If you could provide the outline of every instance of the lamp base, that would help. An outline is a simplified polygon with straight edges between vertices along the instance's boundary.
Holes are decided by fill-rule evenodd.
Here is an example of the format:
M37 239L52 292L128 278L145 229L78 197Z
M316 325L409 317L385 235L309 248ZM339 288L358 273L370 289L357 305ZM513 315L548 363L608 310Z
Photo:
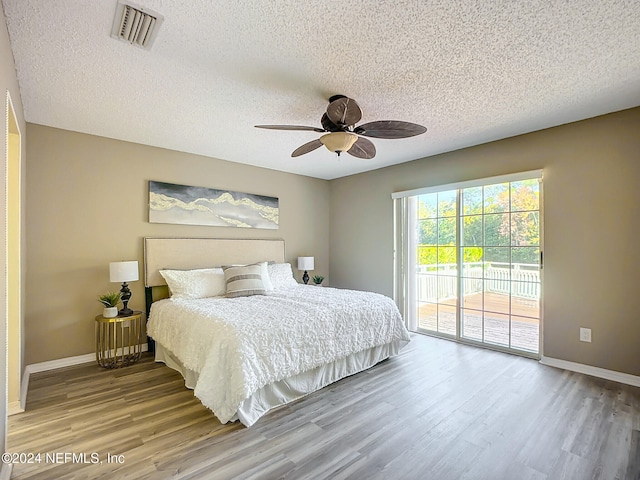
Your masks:
M303 275L302 279L304 283L304 284L308 284L309 278L309 276L307 270L305 270Z
M118 311L118 316L128 316L133 314L133 310L128 307L128 303L132 295L127 283L123 281L122 287L120 291L121 295L121 299L123 304L123 308Z

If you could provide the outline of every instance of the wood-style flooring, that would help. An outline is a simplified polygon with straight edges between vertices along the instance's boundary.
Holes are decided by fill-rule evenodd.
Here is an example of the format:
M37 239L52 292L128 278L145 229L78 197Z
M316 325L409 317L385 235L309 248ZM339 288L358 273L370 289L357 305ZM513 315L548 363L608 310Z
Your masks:
M8 418L8 452L41 454L40 464L14 464L12 479L326 479L506 479L529 480L562 479L640 479L640 388L542 366L537 361L415 334L400 355L268 414L248 429L237 423L223 425L186 389L179 374L145 356L139 364L110 372L90 364L31 375L26 412ZM86 463L76 463L72 457L44 457L47 452L86 454Z

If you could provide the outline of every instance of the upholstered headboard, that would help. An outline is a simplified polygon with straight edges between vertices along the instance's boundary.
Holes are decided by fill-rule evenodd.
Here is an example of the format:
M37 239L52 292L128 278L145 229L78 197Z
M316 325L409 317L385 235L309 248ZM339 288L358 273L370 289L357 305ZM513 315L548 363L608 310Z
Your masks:
M284 239L231 239L209 238L144 238L145 270L145 287L151 287L167 285L160 273L160 269L189 269L219 267L223 265L246 264L263 261L274 261L280 263L284 262L285 256Z

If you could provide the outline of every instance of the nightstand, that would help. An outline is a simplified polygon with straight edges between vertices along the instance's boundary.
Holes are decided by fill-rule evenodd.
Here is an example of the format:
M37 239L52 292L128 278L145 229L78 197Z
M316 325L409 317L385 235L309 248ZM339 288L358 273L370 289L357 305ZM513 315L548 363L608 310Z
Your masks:
M142 346L146 341L143 322L144 314L140 311L134 311L132 315L120 316L112 318L105 318L102 314L95 317L96 325L95 329L96 335L96 361L101 367L110 368L117 368L133 364L141 358Z

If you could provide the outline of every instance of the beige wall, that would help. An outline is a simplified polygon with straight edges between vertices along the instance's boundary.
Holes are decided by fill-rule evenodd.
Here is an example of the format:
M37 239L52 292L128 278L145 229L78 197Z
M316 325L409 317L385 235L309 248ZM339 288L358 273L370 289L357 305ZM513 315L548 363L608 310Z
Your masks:
M124 142L32 124L28 124L27 195L27 222L29 233L27 245L26 363L30 364L94 352L94 317L102 311L96 297L107 290L119 290L119 285L109 283L108 264L113 261L137 259L143 268L143 237L150 236L253 238L281 238L285 240L287 260L293 263L295 277L301 276L294 266L298 255L316 256L316 273L328 277L329 269L329 185L327 181L136 144ZM274 230L155 224L148 223L148 180L233 190L280 197L280 229ZM144 287L142 280L130 284L133 294L130 304L133 308L144 309Z
M3 200L3 206L0 210L0 252L6 252L6 228L7 216L6 195L6 138L7 124L5 100L7 91L10 94L17 121L18 127L24 134L25 128L23 109L15 70L15 66L4 19L0 23L0 88L3 105L0 117L1 132L0 139L0 149L2 161L0 168L0 196ZM3 453L6 449L6 397L7 393L6 355L0 355L0 398L5 399L0 402L0 449ZM6 299L7 289L6 278L3 273L0 280L0 331L5 333L7 324L6 311ZM0 257L0 272L5 272L7 265L6 253L2 253ZM6 335L2 334L0 338L0 352L7 352ZM25 140L23 134L22 143L22 152L25 152ZM22 160L24 166L24 154ZM25 177L23 176L23 186Z
M336 180L331 182L330 241L332 285L371 290L392 296L393 290L393 253L392 192L544 168L544 244L545 250L543 324L543 355L640 376L640 316L637 304L640 263L640 107L588 120ZM579 342L579 327L592 328L593 343Z

